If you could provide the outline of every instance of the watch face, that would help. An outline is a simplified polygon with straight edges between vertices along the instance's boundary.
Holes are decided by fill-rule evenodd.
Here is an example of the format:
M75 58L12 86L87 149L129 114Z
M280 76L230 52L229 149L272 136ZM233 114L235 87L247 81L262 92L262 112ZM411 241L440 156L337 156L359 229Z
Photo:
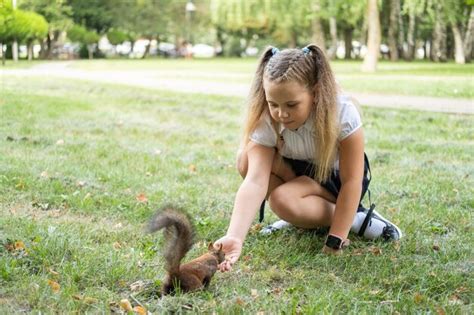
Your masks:
M341 239L338 237L332 235L328 235L326 242L326 246L327 246L334 249L340 249L342 244L342 239Z

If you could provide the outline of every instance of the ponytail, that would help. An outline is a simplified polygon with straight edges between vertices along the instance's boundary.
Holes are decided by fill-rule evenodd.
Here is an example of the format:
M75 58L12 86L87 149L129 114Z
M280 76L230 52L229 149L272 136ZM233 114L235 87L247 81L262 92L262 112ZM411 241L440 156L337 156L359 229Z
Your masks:
M314 103L314 110L315 114L314 127L315 152L314 161L316 166L315 175L315 179L320 182L326 181L330 176L333 168L338 147L338 143L339 125L337 121L338 110L337 109L337 96L338 92L336 83L327 58L324 53L318 46L311 44L302 49L310 52L304 54L306 58L312 58L313 72L313 78L308 81L312 83L315 96Z
M247 120L245 124L242 141L244 145L248 143L250 134L253 132L258 124L260 118L266 107L266 100L263 85L263 79L266 65L270 59L274 54L278 53L278 49L276 47L268 46L263 53L260 58L256 72L252 82L248 98L248 105Z

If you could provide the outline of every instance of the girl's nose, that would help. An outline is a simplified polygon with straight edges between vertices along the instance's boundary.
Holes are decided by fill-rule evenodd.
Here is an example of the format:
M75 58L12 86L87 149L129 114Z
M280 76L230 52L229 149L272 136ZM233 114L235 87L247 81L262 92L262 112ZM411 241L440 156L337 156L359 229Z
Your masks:
M284 118L288 117L288 112L281 110L279 112L279 117Z

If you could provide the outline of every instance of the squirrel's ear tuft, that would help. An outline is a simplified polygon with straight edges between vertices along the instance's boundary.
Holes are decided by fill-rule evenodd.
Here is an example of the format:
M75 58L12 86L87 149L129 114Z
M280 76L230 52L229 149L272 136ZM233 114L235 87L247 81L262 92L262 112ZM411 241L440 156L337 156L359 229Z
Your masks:
M213 244L211 241L208 246L208 250L210 251L215 249Z

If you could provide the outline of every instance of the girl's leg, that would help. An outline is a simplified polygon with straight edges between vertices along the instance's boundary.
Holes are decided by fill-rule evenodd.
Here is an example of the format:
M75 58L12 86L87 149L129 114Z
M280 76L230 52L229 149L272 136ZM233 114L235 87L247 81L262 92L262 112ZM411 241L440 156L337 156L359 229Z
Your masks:
M300 176L275 188L272 192L269 199L272 210L282 219L298 227L307 228L312 228L331 225L336 200L328 191L312 179L306 176Z

